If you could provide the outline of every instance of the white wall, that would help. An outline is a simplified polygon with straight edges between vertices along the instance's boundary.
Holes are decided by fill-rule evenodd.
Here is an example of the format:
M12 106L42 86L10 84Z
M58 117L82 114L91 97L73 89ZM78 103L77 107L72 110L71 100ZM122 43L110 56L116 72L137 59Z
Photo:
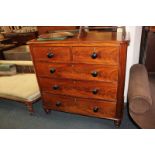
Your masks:
M126 72L125 90L124 94L125 98L125 103L127 100L127 95L128 87L129 77L129 73L130 67L134 64L135 64L139 62L140 48L141 37L142 31L142 26L126 26L126 30L127 34L129 32L130 43L128 47L127 53L127 57Z

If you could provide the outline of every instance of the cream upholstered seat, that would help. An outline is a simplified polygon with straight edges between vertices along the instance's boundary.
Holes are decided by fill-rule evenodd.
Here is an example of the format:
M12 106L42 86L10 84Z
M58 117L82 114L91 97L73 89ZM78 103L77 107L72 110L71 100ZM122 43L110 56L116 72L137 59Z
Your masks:
M36 101L36 100L40 98L40 93L37 81L36 76L32 70L31 70L30 74L29 72L23 73L25 72L20 73L18 72L17 74L9 76L0 76L0 98L4 98L19 101L24 103L27 105L30 112L33 112L32 103ZM26 67L33 67L32 61L8 61L2 60L4 61L0 61L0 63L10 64L14 64L18 67L23 68L24 71Z
M36 83L36 78L35 74L15 74L17 75L9 76L1 76L0 79L0 97L5 98L17 100L22 101L31 102L35 100L39 97L40 97L40 94L37 82Z
M21 61L7 60L0 60L0 63L9 64L13 64L23 66L33 66L33 65L32 61Z

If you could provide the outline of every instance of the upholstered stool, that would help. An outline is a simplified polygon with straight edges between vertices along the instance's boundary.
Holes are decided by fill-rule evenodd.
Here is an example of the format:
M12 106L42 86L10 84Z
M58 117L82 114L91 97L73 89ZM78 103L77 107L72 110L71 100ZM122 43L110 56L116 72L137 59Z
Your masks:
M36 77L37 76L33 73L16 72L18 73L17 74L9 76L0 76L0 98L10 99L11 100L15 100L26 104L30 113L33 113L33 108L32 106L34 102L40 98L40 93ZM33 67L33 66L32 62L23 62L22 64L22 61L17 62L13 61L7 61L6 60L6 64L10 63L14 63L17 67L21 66L24 70L25 67ZM4 63L5 61L0 61L0 63Z

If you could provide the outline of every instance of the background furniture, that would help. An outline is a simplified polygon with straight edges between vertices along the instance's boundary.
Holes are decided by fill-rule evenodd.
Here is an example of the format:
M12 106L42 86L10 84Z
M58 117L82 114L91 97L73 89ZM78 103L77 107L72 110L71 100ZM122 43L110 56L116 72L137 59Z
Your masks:
M46 33L50 32L48 31L57 30L73 30L77 28L76 26L37 26L38 34L40 35Z
M19 33L11 32L9 33L3 33L4 37L6 38L10 38L13 42L17 42L18 47L20 45L25 45L27 42L28 41L36 38L38 34L36 33L38 32L29 32Z
M148 28L151 32L155 32L155 26L149 26Z
M155 73L148 73L144 65L140 64L135 64L137 65L132 66L130 70L129 91L128 89L129 110L129 112L134 121L142 128L155 128L155 94L154 96L155 90Z
M116 32L117 30L117 26L89 26L89 30L92 31L92 30L95 31L93 30L98 31L103 31L112 32Z
M7 60L25 60L23 61L27 60L25 61L31 60L31 56L30 52L29 47L28 45L24 45L17 47L3 52L4 58Z
M0 40L0 44L8 44L12 43L12 40L9 38L3 38L1 39Z
M3 60L5 59L4 55L4 51L7 50L11 49L17 46L15 45L17 44L0 44L0 59Z
M145 65L146 68L148 72L155 72L155 60L154 62L155 54L155 27L153 26L147 27L149 26L145 26L143 27L142 36L141 43L140 58L140 63Z
M43 107L47 113L51 110L55 110L80 114L84 115L110 119L115 121L116 126L119 126L121 122L123 109L124 97L124 84L125 76L126 56L128 41L124 40L117 40L117 34L113 35L112 32L95 32L91 31L81 38L78 39L77 36L61 41L40 41L34 40L29 43L32 56L43 100Z
M34 73L34 71L32 61L9 61L1 60L0 63L7 64L15 64L17 67L17 72L19 73L11 76L0 76L0 98L2 98L19 101L20 102L26 104L30 113L33 113L33 109L32 104L37 100L40 98L40 93L38 85L36 78L36 76Z

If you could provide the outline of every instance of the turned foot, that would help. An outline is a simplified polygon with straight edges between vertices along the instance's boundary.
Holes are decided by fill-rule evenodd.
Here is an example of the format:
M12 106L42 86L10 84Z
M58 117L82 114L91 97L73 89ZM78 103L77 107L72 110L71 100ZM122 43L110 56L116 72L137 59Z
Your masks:
M44 109L45 113L48 114L49 114L51 110L47 109Z
M34 116L34 112L30 112L28 113L32 116Z
M116 120L114 121L115 127L119 128L117 127L120 127L121 121L122 120Z

